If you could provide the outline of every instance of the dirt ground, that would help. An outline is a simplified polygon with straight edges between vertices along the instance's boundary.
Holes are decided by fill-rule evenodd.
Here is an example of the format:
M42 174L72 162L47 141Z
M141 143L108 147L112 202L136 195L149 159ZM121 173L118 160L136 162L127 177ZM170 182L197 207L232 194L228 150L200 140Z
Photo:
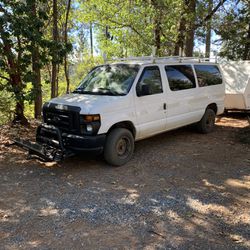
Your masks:
M4 144L17 135L31 137L34 133L34 127L22 129L2 126L0 133L0 248L5 249L164 249L250 249L250 132L249 121L246 115L232 114L218 118L214 132L207 135L198 134L193 128L188 127L165 133L137 143L133 159L127 165L117 168L111 167L104 162L101 156L85 155L69 158L60 164L50 163L42 163L36 160L27 160L24 152L15 147L5 147Z

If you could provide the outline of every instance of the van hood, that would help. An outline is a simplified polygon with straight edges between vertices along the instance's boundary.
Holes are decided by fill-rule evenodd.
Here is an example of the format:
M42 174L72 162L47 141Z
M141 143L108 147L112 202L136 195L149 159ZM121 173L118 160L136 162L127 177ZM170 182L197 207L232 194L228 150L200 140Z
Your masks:
M75 93L77 94L69 94L58 97L51 99L47 104L47 108L51 105L59 104L58 105L60 110L63 106L63 105L67 106L71 106L78 107L81 109L80 113L83 114L97 114L109 112L113 112L120 109L125 108L129 106L131 102L129 100L131 99L127 96L115 96L97 95L81 94Z

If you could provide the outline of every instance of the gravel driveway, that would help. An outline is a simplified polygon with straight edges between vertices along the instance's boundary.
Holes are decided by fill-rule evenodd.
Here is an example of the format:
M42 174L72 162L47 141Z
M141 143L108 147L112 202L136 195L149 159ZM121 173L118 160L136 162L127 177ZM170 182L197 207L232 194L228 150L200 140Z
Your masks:
M16 148L8 148L2 145L19 132L25 136L33 134L34 128L25 129L2 127L0 134L0 223L1 249L250 249L250 132L248 120L243 116L219 117L214 133L206 135L197 134L192 128L185 128L173 131L136 143L136 150L133 158L127 165L117 168L110 167L99 157L86 155L70 158L60 164L44 163L34 160L26 160L24 152Z

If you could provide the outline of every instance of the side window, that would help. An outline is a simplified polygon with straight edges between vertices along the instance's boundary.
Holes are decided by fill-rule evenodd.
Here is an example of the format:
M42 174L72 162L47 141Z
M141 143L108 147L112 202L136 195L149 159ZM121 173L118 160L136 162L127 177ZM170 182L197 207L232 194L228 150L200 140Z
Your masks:
M137 84L136 89L137 96L141 96L150 95L161 93L163 92L162 88L162 84L160 72L159 68L157 66L154 66L150 67L145 67Z
M217 66L215 65L194 65L198 81L199 86L202 87L214 85L221 84L222 82L222 77L220 72Z
M167 76L169 84L169 86L172 91L176 91L194 88L196 87L194 73L191 65L168 65L170 66L166 66L165 69Z

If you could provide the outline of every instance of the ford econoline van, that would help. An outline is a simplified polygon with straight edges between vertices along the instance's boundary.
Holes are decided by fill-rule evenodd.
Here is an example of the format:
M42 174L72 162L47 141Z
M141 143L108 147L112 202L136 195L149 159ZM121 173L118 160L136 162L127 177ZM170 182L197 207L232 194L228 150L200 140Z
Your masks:
M61 158L69 152L98 151L103 154L106 161L110 164L116 166L122 165L129 161L133 155L135 142L157 134L191 124L196 124L199 131L206 134L213 130L216 115L223 113L224 107L225 85L219 67L216 63L208 62L193 58L131 58L120 60L93 68L76 89L70 94L55 98L44 104L43 109L43 115L44 123L37 130L37 144L42 145L40 152L52 160ZM60 151L53 151L53 147L58 147ZM31 146L30 151L35 151Z

